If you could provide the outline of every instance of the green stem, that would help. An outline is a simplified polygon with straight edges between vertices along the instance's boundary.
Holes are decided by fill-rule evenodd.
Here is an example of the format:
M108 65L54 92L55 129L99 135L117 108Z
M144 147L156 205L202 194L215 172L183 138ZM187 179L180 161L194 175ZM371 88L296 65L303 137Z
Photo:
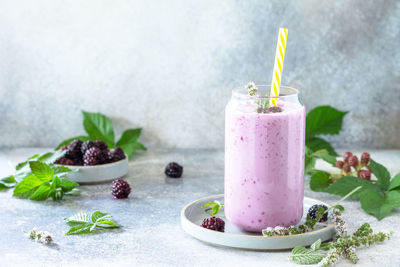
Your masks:
M362 188L362 186L358 186L346 195L333 205L329 208L326 210L324 214L328 212L333 209L336 205L338 205L353 194L354 193L360 189Z

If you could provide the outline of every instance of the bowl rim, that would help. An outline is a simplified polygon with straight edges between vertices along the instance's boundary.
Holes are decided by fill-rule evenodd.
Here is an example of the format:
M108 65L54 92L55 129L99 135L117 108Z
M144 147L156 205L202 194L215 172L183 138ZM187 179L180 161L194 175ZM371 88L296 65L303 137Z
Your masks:
M114 165L120 164L121 163L125 161L128 161L128 155L125 153L124 152L125 158L115 162L102 164L94 165L85 166L83 165L65 165L54 163L54 165L60 166L64 166L70 168L81 168L88 169L92 168L107 167Z

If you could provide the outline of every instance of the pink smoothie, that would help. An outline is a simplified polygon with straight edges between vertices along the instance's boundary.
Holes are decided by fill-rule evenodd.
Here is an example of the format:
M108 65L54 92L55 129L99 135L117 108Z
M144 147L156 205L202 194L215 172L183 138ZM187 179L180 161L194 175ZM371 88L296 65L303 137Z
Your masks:
M254 101L232 101L226 106L225 144L225 214L228 220L245 231L259 232L268 227L274 227L278 225L287 227L296 224L300 221L303 212L304 178L305 111L304 107L298 102L291 102L279 101L279 105L283 111L279 113L257 113Z

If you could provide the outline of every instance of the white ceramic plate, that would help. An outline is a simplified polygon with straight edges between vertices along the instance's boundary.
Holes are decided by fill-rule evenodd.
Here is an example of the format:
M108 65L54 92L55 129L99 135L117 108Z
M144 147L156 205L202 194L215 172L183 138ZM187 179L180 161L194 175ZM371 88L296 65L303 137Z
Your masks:
M77 169L77 172L70 173L66 176L71 180L80 184L86 184L103 182L110 181L120 178L128 174L128 158L126 155L126 158L122 160L116 162L105 164L90 166L65 166L71 169Z
M184 230L190 235L198 239L211 244L237 248L255 250L268 250L289 249L298 246L307 246L319 239L323 241L329 240L335 235L335 229L333 224L329 221L326 223L319 223L314 231L309 232L302 234L288 236L270 237L265 237L260 233L250 233L241 230L232 224L226 219L222 208L216 216L222 218L225 222L225 233L206 229L200 226L204 218L211 217L202 206L207 203L218 199L223 204L224 198L223 194L203 198L190 203L183 208L181 214L181 223ZM329 207L330 205L319 200L306 197L304 199L304 208L303 217L300 223L303 223L309 208L315 204L323 204Z

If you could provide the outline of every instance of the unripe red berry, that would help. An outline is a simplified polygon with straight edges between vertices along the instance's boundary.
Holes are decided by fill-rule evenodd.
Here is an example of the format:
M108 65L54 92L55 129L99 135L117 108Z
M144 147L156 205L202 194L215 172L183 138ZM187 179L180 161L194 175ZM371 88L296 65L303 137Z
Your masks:
M345 163L344 163L343 167L343 171L346 173L350 173L351 172L351 168L349 164Z
M61 149L63 151L68 149L68 148L67 144L66 146L62 146Z
M342 169L343 168L344 162L342 161L336 161L336 167Z
M363 179L370 180L371 178L371 171L367 170L360 170L358 174L358 177Z
M357 156L354 155L352 156L348 159L348 162L351 166L356 167L358 166L358 160Z
M368 152L364 152L361 157L361 164L365 165L369 165L368 164L370 160L370 154Z
M344 163L345 162L349 161L348 160L352 155L352 153L350 152L345 152L343 156Z

